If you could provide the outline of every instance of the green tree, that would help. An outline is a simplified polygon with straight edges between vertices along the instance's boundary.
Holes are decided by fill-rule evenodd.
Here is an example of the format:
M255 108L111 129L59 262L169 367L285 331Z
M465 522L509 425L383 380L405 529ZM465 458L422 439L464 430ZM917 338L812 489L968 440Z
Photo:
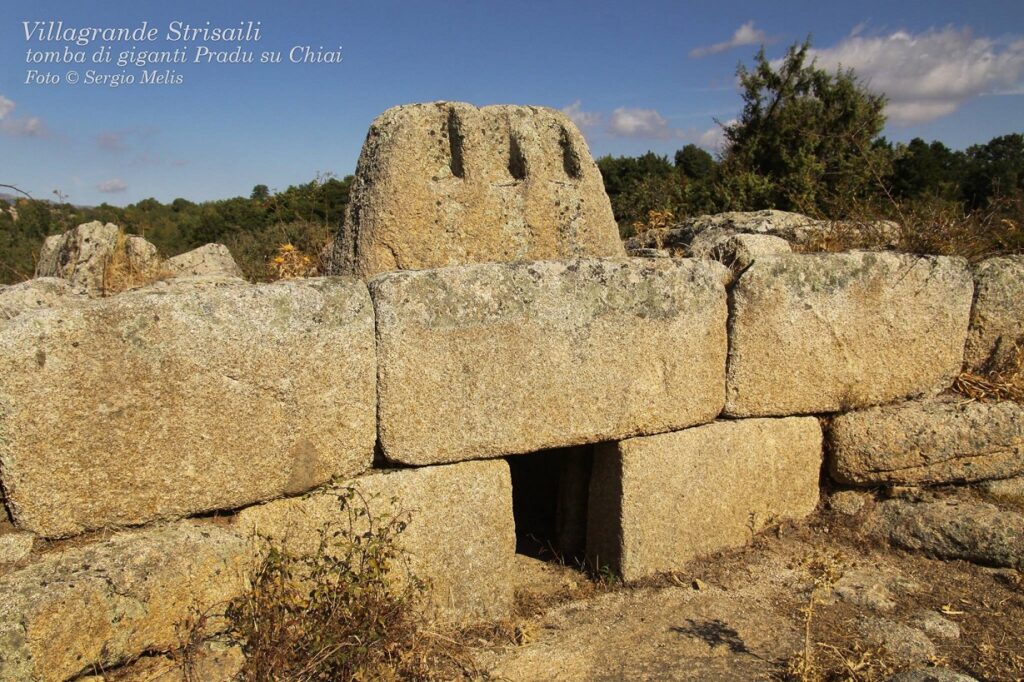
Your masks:
M957 196L964 163L964 155L950 149L940 141L934 141L929 144L920 138L914 138L904 147L898 149L893 163L892 174L889 183L895 195L902 198L915 198L925 196L945 198L953 198Z
M685 177L695 180L702 180L708 178L714 170L715 162L710 153L693 144L688 144L675 153L674 160L675 166Z
M762 47L752 68L737 67L745 107L737 122L725 127L726 150L718 192L723 207L738 209L777 208L819 214L844 214L852 202L871 193L880 179L888 175L888 145L876 143L884 125L885 96L868 91L851 69L829 73L809 59L810 41L791 46L777 68L768 60Z
M987 205L991 199L1001 196L1007 196L1024 191L1024 135L1015 133L994 138L984 145L973 145L966 150L966 170L964 179L963 196L965 202L971 207L979 207Z

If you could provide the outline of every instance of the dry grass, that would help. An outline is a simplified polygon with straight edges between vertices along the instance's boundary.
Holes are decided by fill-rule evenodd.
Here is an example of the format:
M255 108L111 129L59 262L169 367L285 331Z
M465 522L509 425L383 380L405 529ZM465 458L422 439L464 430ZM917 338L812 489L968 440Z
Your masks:
M243 681L287 680L293 682L346 679L353 680L426 679L456 676L469 659L458 640L431 629L418 607L426 585L409 572L398 541L408 522L408 514L373 517L367 500L352 488L339 495L339 518L347 520L322 529L319 549L311 556L295 554L280 546L271 546L252 577L250 589L228 607L232 638L241 645L247 659L239 679Z
M103 296L109 296L152 283L164 278L168 275L154 262L150 267L142 267L131 258L128 252L128 237L122 229L118 234L113 252L105 266L103 274Z
M1024 403L1024 346L1016 345L1004 360L983 373L964 372L955 381L953 386L954 390L971 399L984 402L1009 400Z

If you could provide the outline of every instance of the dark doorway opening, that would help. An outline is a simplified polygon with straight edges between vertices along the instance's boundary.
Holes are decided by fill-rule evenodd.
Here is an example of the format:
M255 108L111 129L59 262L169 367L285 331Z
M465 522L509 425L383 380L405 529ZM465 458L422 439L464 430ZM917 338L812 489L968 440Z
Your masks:
M587 507L593 450L591 446L547 450L509 457L513 492L513 510L516 528L517 553L548 561L561 561L570 566L579 565L585 558Z

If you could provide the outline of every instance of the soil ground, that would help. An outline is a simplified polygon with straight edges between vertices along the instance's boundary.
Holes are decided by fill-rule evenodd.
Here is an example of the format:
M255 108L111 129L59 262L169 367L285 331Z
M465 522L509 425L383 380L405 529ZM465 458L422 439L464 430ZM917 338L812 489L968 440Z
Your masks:
M627 586L592 581L577 570L520 556L519 617L506 628L506 642L480 648L472 653L479 676L511 680L884 680L901 671L945 667L981 680L1024 681L1024 579L1019 571L983 567L960 561L943 561L896 551L863 534L858 518L825 510L799 524L786 524L756 538L750 547L722 553L687 565L685 570Z

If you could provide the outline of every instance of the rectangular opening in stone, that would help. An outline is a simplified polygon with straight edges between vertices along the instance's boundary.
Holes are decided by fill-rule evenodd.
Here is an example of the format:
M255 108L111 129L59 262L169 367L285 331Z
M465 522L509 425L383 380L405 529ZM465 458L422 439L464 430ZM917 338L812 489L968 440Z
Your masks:
M507 458L511 472L513 495L513 510L516 528L516 553L544 560L561 561L570 566L580 565L585 557L587 507L590 474L593 456L593 446L576 447L546 450Z

